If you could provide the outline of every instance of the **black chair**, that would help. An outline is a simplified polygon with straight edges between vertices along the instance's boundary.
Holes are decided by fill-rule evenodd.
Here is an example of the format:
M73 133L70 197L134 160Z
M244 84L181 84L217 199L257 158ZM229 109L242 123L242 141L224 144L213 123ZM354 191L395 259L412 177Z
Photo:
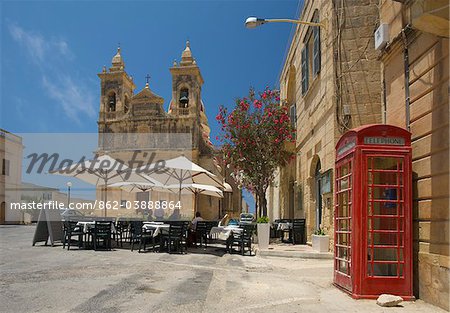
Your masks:
M67 242L68 250L70 250L72 238L73 237L75 236L79 238L77 242L80 249L83 245L83 240L84 234L82 226L78 225L77 226L78 221L72 221L68 220L70 221L65 221L63 225L64 236L63 241L63 247L64 249Z
M95 221L95 228L94 228L92 237L93 239L94 250L111 250L111 246L112 226L112 222L110 221Z
M304 244L306 243L305 238L305 228L306 220L304 219L293 219L292 224L292 243L295 244Z
M183 227L182 238L182 244L187 247L187 244L189 232L191 225L191 221L187 220L173 220L171 221L167 221L164 223L171 225L176 225L181 226Z
M148 251L146 248L147 245L150 240L151 243L152 251L155 252L156 240L155 242L154 231L153 229L148 229L142 228L142 230L139 237L139 248L138 252L141 253L141 248L144 252Z
M181 253L186 252L187 248L186 239L186 234L185 236L186 231L184 223L171 223L167 234L162 234L161 239L161 247L167 245L168 252L171 253L174 251L177 251Z
M207 243L208 239L207 234L208 236L208 225L207 221L197 221L195 231L195 245L197 248L198 244L199 243L200 243L200 247L203 247L203 242L205 246L206 249L207 247Z
M271 225L270 230L270 238L278 238L280 237L278 229L278 225L280 221L280 219L275 219Z
M191 228L191 221L187 220L186 221L182 221L183 229L183 233L182 242L185 246L187 251L188 240L189 232Z
M126 239L126 234L128 231L128 223L125 221L117 221L115 225L115 231L113 234L114 241L115 241L117 246L123 247L123 242L124 236Z
M143 221L131 221L130 224L129 230L130 234L130 238L131 250L132 252L134 249L134 244L136 243L140 243L141 239L143 225Z
M235 245L240 248L240 251L243 256L245 253L245 249L246 247L251 256L252 254L252 246L251 248L252 241L252 237L254 230L254 225L243 225L242 227L241 225L242 231L243 232L233 232L230 252L232 252L233 248Z

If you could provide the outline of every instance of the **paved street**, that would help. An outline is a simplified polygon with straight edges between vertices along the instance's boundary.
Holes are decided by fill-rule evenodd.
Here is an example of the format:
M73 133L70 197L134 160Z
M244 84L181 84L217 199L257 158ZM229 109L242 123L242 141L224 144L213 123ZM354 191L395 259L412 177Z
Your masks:
M326 260L245 256L224 254L213 247L206 249L192 249L188 255L171 255L164 253L139 253L126 250L116 250L109 252L74 250L67 251L61 247L31 246L35 226L0 226L1 257L0 262L1 287L0 298L2 312L252 312L395 312L444 312L421 301L403 303L403 307L382 309L373 301L352 299L331 285L332 271L332 260Z

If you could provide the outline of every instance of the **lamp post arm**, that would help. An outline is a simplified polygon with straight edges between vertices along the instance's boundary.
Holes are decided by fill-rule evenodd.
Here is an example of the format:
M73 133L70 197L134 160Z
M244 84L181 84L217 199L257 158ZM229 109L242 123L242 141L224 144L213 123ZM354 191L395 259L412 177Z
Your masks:
M308 22L299 20L291 19L264 19L262 22L262 23L277 22L292 23L305 25L314 26L324 27L326 26L322 23Z

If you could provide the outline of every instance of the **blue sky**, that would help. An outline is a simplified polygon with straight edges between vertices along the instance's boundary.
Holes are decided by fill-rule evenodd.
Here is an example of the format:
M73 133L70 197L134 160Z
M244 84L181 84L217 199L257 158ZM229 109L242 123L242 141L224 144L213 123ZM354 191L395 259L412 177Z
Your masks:
M235 98L246 94L250 85L261 90L267 85L276 87L292 28L290 24L274 23L250 30L244 27L244 20L249 16L295 18L298 13L299 1L293 0L270 1L94 1L1 1L1 91L1 128L17 133L36 132L97 132L100 85L97 75L105 64L108 68L119 42L128 74L132 75L139 91L144 87L147 73L151 75L150 88L165 99L165 109L171 98L171 78L169 69L174 59L179 60L187 38L191 43L191 49L201 70L205 83L202 90L202 96L211 128L211 138L214 144L218 129L215 119L219 105L233 106Z

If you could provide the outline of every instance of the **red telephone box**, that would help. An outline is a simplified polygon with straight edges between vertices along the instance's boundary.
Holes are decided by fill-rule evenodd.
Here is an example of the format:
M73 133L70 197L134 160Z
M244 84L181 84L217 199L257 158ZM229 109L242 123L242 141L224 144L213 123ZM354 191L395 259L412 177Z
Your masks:
M413 299L412 286L412 202L411 137L410 132L398 127L378 124L363 126L349 131L340 138L336 147L335 182L334 284L348 293L354 298L376 298L383 293L398 295L407 300Z

